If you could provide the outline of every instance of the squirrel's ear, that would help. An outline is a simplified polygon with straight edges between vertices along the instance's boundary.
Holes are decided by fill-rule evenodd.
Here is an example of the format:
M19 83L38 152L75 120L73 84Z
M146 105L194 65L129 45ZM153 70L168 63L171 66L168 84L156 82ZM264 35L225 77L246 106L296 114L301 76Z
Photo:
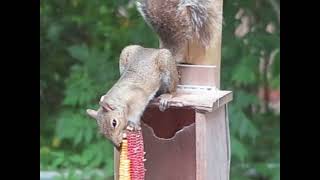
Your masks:
M105 95L103 95L102 97L101 95L100 101L101 103L104 99Z
M86 111L88 115L95 119L97 119L97 116L98 112L94 110L88 109Z
M103 110L109 112L107 111L111 111L115 109L112 107L107 103L103 101L100 101L99 104L103 109Z

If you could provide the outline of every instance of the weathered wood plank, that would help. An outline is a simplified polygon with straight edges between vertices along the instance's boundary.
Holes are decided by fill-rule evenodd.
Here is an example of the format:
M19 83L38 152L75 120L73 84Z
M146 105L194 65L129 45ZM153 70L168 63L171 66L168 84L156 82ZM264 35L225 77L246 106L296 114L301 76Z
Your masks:
M120 153L115 147L114 149L114 180L118 180L119 178L119 165L120 157Z
M196 113L196 158L197 169L196 171L197 180L229 180L229 173L230 159L229 154L230 150L228 126L225 115L226 111L225 106L220 108L213 112L207 113Z
M231 101L233 97L233 95L231 91L226 91L214 90L210 91L200 90L183 90L179 91L180 90L176 91L178 92L176 96L169 100L168 103L169 108L182 108L195 109L201 111L207 112L211 112L220 107ZM149 106L158 106L159 104L159 99L154 99L150 102Z
M180 77L179 80L179 84L182 85L192 85L205 86L209 86L216 87L217 83L215 77L217 73L217 69L216 66L208 65L190 65L178 64L177 66Z
M207 124L207 120L205 114L197 112L195 120L196 128L195 127L196 135L196 180L204 180L208 179L207 174L208 169L207 168L208 161L207 156L208 154L206 145L207 145L206 139L210 137L206 137L207 135L207 127L206 129Z

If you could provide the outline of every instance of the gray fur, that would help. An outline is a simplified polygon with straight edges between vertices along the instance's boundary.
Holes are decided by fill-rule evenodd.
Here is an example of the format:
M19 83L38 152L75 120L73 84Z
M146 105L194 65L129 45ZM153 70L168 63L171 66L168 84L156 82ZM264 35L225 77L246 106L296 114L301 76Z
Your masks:
M214 32L220 29L221 24L220 20L221 12L218 12L211 2L214 0L141 0L135 4L137 4L137 8L140 13L146 22L159 36L164 47L170 50L174 54L182 47L190 40L195 41L199 41L200 44L207 48L209 45L213 37L212 28Z
M147 19L146 15L146 11L145 4L140 3L142 2L137 1L136 4L137 9L145 21L149 27L153 29L152 25L148 22L151 20Z

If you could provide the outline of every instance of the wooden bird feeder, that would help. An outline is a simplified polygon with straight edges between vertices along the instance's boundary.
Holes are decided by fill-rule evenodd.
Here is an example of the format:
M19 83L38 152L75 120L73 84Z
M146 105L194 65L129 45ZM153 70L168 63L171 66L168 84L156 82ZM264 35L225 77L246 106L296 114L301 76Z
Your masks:
M185 56L194 65L187 65L179 64L178 68L180 75L180 81L176 96L169 101L169 108L164 112L159 111L158 102L155 98L149 105L142 118L142 130L144 143L145 157L146 158L145 165L146 170L145 175L145 180L229 180L230 162L230 146L228 116L228 108L227 104L232 100L232 92L220 90L220 71L221 49L221 30L220 33L215 32L214 40L208 50L201 49L197 44L190 43ZM118 172L119 152L115 148L115 164L114 168L115 172L115 180L118 176ZM217 0L215 6L218 6L222 13L222 0Z

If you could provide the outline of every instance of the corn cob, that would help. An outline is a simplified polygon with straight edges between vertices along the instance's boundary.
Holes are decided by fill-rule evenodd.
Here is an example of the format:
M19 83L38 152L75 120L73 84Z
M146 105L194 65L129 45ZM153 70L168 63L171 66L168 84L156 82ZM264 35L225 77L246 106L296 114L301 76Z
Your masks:
M119 180L144 180L145 175L144 162L145 161L144 156L144 147L143 143L142 132L140 131L127 131L126 136L126 137L123 141L121 146L120 159L119 176Z
M119 174L119 180L130 180L130 160L128 158L128 143L126 139L124 139L121 145L120 156Z
M144 147L143 143L142 132L140 131L133 131L129 133L127 137L128 141L128 155L130 162L130 172L131 180L144 180Z

